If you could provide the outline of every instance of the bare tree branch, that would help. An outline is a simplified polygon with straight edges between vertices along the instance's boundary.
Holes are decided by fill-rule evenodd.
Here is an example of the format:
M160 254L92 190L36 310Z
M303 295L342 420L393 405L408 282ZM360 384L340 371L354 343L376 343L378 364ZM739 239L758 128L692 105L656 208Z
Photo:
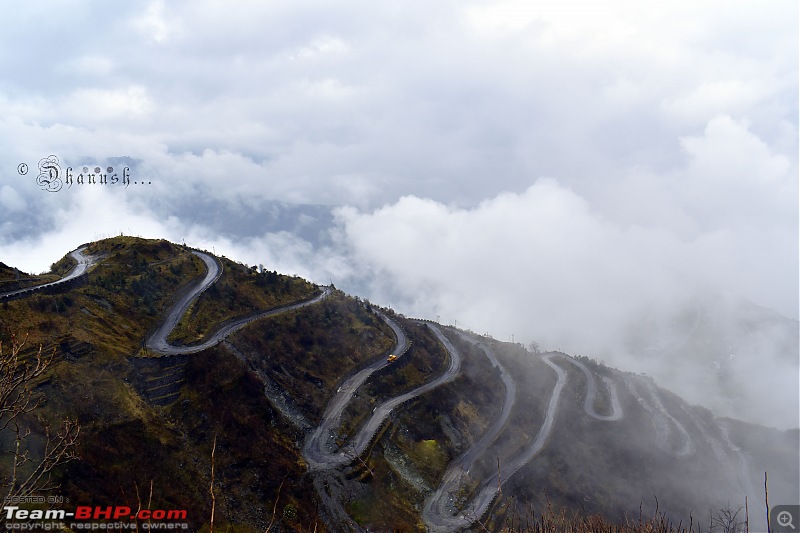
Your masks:
M12 335L10 347L0 342L0 433L9 430L13 433L13 446L9 452L13 458L10 462L10 472L5 479L0 479L0 486L7 487L6 498L25 497L57 488L51 477L53 469L78 458L76 452L77 444L81 429L77 421L69 419L63 420L57 430L53 431L51 425L36 411L42 406L43 398L33 393L41 378L50 368L55 358L55 349L48 355L44 355L41 345L32 355L25 355L23 350L27 341L27 336L20 342ZM23 420L29 420L32 413L37 415L38 423L44 434L42 451L34 454L31 446L33 435L31 427L22 427Z

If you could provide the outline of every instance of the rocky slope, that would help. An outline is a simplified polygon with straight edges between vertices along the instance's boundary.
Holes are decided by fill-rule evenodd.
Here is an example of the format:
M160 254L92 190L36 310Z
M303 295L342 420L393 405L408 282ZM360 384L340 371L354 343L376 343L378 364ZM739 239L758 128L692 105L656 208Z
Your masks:
M186 507L193 530L207 529L211 514L210 489L213 447L215 523L240 531L257 531L278 524L286 530L400 529L449 531L470 528L499 530L531 509L562 508L622 521L660 508L675 522L708 515L708 510L762 500L764 471L770 474L770 500L776 504L798 501L798 434L720 418L657 386L651 379L559 353L531 353L525 347L410 319L338 291L264 269L208 256L221 269L218 278L206 279L210 264L193 251L171 243L121 237L88 244L86 251L96 262L81 282L54 294L37 293L1 304L0 335L8 343L12 333L29 335L27 346L56 350L57 362L36 389L45 419L76 418L82 426L77 460L55 470L59 494L86 505L137 505L147 497L155 508ZM179 303L182 311L164 342L172 346L201 346L228 324L241 324L204 350L169 350L149 342ZM303 450L337 401L344 405L335 424L329 424L313 461ZM369 373L343 398L343 385L369 367ZM32 419L31 451L44 439L41 427ZM392 362L400 336L407 337L408 349ZM326 466L322 457L346 457ZM57 275L67 275L66 258ZM0 444L10 446L9 437L0 435Z

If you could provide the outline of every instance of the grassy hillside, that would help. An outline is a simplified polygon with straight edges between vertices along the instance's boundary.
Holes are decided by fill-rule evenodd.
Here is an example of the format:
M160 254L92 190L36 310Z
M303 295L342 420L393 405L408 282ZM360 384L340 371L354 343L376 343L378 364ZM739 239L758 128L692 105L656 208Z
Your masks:
M44 400L43 414L55 420L63 416L75 417L83 427L78 452L81 458L56 472L61 492L72 501L96 505L138 505L138 499L150 498L151 483L153 507L188 509L192 527L199 528L209 519L211 502L209 496L212 444L216 435L217 523L237 522L243 531L262 529L269 523L280 482L286 479L277 511L281 519L299 527L314 520L313 493L303 475L305 471L293 428L278 415L264 395L262 382L229 350L221 346L184 361L178 398L168 406L152 405L139 389L142 341L181 292L204 275L203 263L186 249L170 243L122 237L94 243L87 252L105 258L90 272L84 285L63 294L39 295L8 303L0 317L0 336L8 343L11 333L29 333L28 353L40 344L57 351L58 361L37 391ZM300 299L319 290L304 280L275 274L276 291L268 291L254 282L255 272L227 261L226 291L238 304L221 315L223 319L249 310L246 303L273 305ZM211 301L197 307L195 318L202 322ZM365 337L385 336L379 328ZM259 323L249 327L264 331L269 326ZM240 335L251 334L247 328Z
M59 276L54 273L38 275L34 275L26 273L0 262L0 293L8 292L56 280ZM74 260L66 258L62 262L66 264L70 263L74 264ZM53 265L54 269L58 265Z
M470 449L501 414L505 393L499 373L475 342L489 346L518 386L515 402L506 426L466 473L453 506L465 513L477 488L532 442L542 427L557 375L542 358L518 345L476 337L466 340L450 328L441 328L462 355L462 369L455 379L394 409L362 456L341 469L309 473L300 448L345 379L369 363L386 358L396 342L391 329L373 310L373 305L335 290L319 303L253 322L216 346L193 355L159 356L143 349L144 339L157 328L172 305L205 276L205 264L188 249L165 241L120 237L90 244L85 252L101 259L83 280L57 294L39 294L2 304L0 340L8 344L12 333L29 336L23 357L30 357L39 345L56 353L56 363L34 385L45 421L75 418L82 426L78 449L79 459L53 471L60 493L81 505L138 505L149 500L154 508L187 508L192 529L207 530L211 514L212 448L214 473L215 531L264 531L271 522L286 531L307 531L348 530L347 521L372 530L425 531L420 511L452 461ZM551 359L565 372L566 380L546 447L503 485L501 494L473 529L481 531L612 531L610 523L627 524L625 531L672 531L655 508L654 494L672 522L741 498L742 478L757 478L769 469L777 498L796 498L794 479L798 434L718 419L644 379L581 359L600 385L592 408L605 414L611 410L612 397L599 378L615 381L624 418L612 422L589 417L583 407L589 383L585 374L560 354ZM169 341L182 345L199 342L227 321L311 298L322 289L308 281L222 259L223 275L192 306ZM437 378L449 364L450 356L426 325L388 312L403 327L412 345L405 356L369 377L345 409L337 437L341 446L357 431L379 403ZM37 453L43 444L43 425L31 417L21 419L33 429L30 450ZM51 280L67 272L73 263L67 256L55 265ZM8 433L0 432L0 444L7 452L14 443ZM8 267L0 271L6 280L17 275ZM0 474L9 474L8 461L0 461ZM640 524L635 520L641 504L645 518Z
M232 319L250 315L286 304L310 298L320 292L316 286L300 278L279 275L275 271L262 270L221 258L222 274L219 280L207 289L193 305L169 338L171 342L179 344L190 344L200 341L207 335Z
M376 316L367 310L362 302L337 291L318 305L279 315L262 324L255 324L232 336L231 343L244 353L255 368L260 370L287 395L307 419L316 424L325 407L342 379L368 361L386 354L393 344L394 338L390 328Z
M356 395L343 412L340 434L343 441L348 440L368 418L376 406L394 397L415 389L442 373L447 366L448 354L426 326L394 316L404 328L408 338L411 343L407 352L394 363L377 372L357 390ZM390 355L388 351L382 355Z
M463 353L463 372L451 382L410 401L392 417L370 451L365 465L355 465L350 476L360 481L359 485L351 484L352 496L347 508L360 525L379 530L397 526L406 531L426 531L418 515L428 492L437 486L449 463L476 441L500 412L503 392L491 376L496 373L478 349L462 342L458 336L448 335L451 340ZM439 353L441 346L434 343L426 327L409 323L406 329L414 338L416 353L429 351L423 361L434 359L427 364L443 366ZM384 382L386 389L405 389L408 384L397 387L389 373L364 387L366 394L383 394L378 383Z
M87 277L84 285L62 294L36 294L28 298L3 304L3 311L0 317L0 337L5 338L13 332L29 336L29 346L44 345L46 350L56 347L69 356L74 351L83 355L91 354L108 362L136 353L149 329L157 323L159 313L165 310L180 289L201 275L202 269L200 261L183 248L164 241L150 241L121 237L95 243L89 247L88 252L104 258Z

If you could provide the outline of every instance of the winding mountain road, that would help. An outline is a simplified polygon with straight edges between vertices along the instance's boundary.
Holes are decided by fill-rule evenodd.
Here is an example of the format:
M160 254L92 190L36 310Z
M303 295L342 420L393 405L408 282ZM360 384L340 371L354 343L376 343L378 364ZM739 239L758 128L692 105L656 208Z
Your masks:
M63 284L84 275L88 270L92 266L97 263L97 257L82 254L86 247L85 245L69 253L69 255L78 262L66 276L56 281L4 293L0 294L0 300L14 299L28 296L45 289Z
M446 487L454 485L457 480L444 478L443 483L426 505L422 515L430 532L447 532L463 530L480 518L486 511L498 493L498 485L508 480L514 473L540 453L551 434L562 392L567 380L567 372L551 360L555 353L542 355L542 360L557 373L557 381L551 394L543 423L531 444L510 460L502 465L498 474L490 476L480 485L481 489L466 509L458 513L450 503L450 496L445 497ZM451 477L458 474L449 470Z
M584 411L593 418L603 421L617 421L622 419L624 414L619 401L617 389L615 383L605 376L601 377L610 395L612 411L610 415L602 415L597 412L594 406L598 393L594 373L589 370L581 361L571 357L566 357L566 360L579 368L585 375L587 382L587 390L584 402Z
M499 370L500 374L500 378L503 383L505 390L503 405L500 416L496 417L494 422L490 428L486 431L479 441L475 444L457 460L455 466L468 472L474 462L486 449L494 440L505 425L515 404L516 398L516 385L511 376L500 363L497 359L495 355L486 345L479 343L478 346L482 350L493 366ZM459 332L459 335L466 340L470 340L467 336Z
M480 439L460 457L451 463L443 476L442 483L426 500L422 515L423 521L433 530L458 526L452 523L454 493L458 493L459 489L463 482L463 474L468 473L476 459L482 455L505 426L516 400L516 386L510 375L499 362L493 352L483 344L478 345L495 368L499 369L501 379L505 387L505 395L502 409L500 415ZM467 336L459 332L459 334L464 340L471 341ZM462 522L456 518L457 523Z
M355 373L344 381L326 408L320 423L310 435L303 448L303 456L311 469L332 468L341 464L348 463L353 460L344 461L341 455L330 451L339 428L342 412L352 398L357 389L376 371L390 364L387 360L381 358ZM385 314L375 310L376 314L390 326L396 338L396 343L392 353L400 357L408 350L408 340L402 328ZM337 460L332 460L333 455L337 455Z
M472 498L462 510L457 509L454 502L474 464L504 429L515 404L517 389L515 382L487 346L477 343L498 373L505 388L505 396L501 413L477 442L449 465L438 487L425 501L421 516L430 532L460 531L469 527L485 513L496 497L500 487L520 469L540 454L551 435L568 374L554 359L560 356L581 370L586 379L586 394L582 407L588 416L601 421L620 421L625 416L619 400L617 384L605 376L601 377L609 395L610 414L601 414L594 408L599 393L594 373L581 362L563 354L553 352L542 355L540 359L556 373L556 382L550 395L542 424L533 440L500 465L499 471L483 480ZM345 445L338 447L335 442L341 423L342 414L357 390L375 372L391 364L383 356L346 378L327 406L318 425L308 435L301 451L310 471L338 468L351 463L367 449L381 426L396 407L454 379L461 369L461 355L436 324L427 322L427 326L450 355L448 368L435 379L378 405L366 422ZM318 295L307 300L275 308L226 322L199 344L187 346L171 345L167 339L194 302L222 275L222 266L216 258L203 252L191 251L206 264L207 271L202 280L190 289L170 308L160 325L146 340L147 349L158 355L193 354L210 348L253 321L315 304L330 294L331 288L327 287ZM624 383L653 421L658 446L680 457L694 452L694 445L686 428L668 412L652 380L622 378ZM69 253L78 263L65 277L57 281L0 294L0 300L25 297L47 288L66 283L85 274L99 259L83 254L86 246ZM720 422L720 429L727 448L736 455L738 470L737 480L744 490L753 489L748 477L749 464L740 450L731 442L726 424ZM376 314L390 326L397 340L392 354L402 357L408 350L409 342L402 328L387 315L376 310ZM718 460L727 455L721 444L708 433L699 419L690 415L692 421L711 444ZM465 334L458 332L466 341L472 340Z
M311 299L292 304L282 306L255 314L230 321L211 334L205 341L197 345L177 346L170 344L167 339L169 335L192 304L207 288L218 280L222 273L222 266L214 257L198 251L191 252L204 261L208 270L203 280L175 303L169 311L160 326L146 341L146 348L152 352L162 355L179 355L196 353L222 342L225 338L254 321L318 303L330 293L330 287L326 287L321 294Z
M586 413L593 418L604 421L618 421L625 416L619 401L616 387L611 380L603 378L611 396L611 415L602 415L596 412L594 404L597 393L597 388L593 373L581 362L564 354L550 353L542 356L542 361L556 372L557 380L549 400L543 423L531 444L510 460L501 466L497 475L493 475L484 480L480 487L479 491L465 509L460 512L454 506L455 495L463 481L464 474L468 472L473 462L485 449L504 425L513 404L507 400L501 416L492 428L465 456L454 462L444 475L441 485L426 501L423 511L423 519L430 532L446 532L457 531L467 528L484 514L498 493L500 485L506 482L514 473L533 459L542 451L552 431L560 399L567 380L567 372L553 361L554 356L560 356L581 369L587 380L587 391L583 406ZM500 366L508 397L509 392L516 393L516 388L510 376ZM499 367L497 360L487 351L487 356Z
M638 380L644 383L648 398L638 392L638 388L629 380L627 384L631 393L635 396L642 407L650 414L656 433L657 444L665 451L673 452L678 456L687 456L695 450L691 437L685 427L668 412L661 400L655 385L651 380ZM674 450L670 442L671 426L679 432L680 445Z
M377 431L394 408L403 403L427 392L453 379L460 369L461 357L459 353L437 327L429 323L427 325L445 347L450 355L450 363L448 369L436 379L386 401L375 408L372 415L351 440L339 449L335 449L333 442L339 427L342 412L351 399L356 390L374 371L387 365L386 361L380 360L359 371L345 381L327 407L319 425L310 435L303 448L303 455L310 470L330 469L348 464L361 455L368 446ZM396 323L382 313L378 313L393 329L397 338L397 353L402 346L404 352L407 346L405 335Z

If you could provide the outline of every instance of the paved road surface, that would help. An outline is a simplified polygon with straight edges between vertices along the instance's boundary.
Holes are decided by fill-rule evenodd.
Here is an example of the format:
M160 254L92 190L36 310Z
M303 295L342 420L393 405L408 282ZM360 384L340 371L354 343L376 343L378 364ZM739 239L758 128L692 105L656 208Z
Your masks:
M500 485L508 479L519 469L540 453L551 433L561 395L568 376L565 371L551 360L555 354L544 354L541 359L556 372L558 377L549 401L543 424L532 443L516 456L502 464L499 473ZM459 531L468 527L482 516L491 504L498 492L498 475L492 475L481 484L481 489L466 509L459 513L448 515L445 509L430 514L426 523L430 532L444 532ZM445 498L439 497L433 501L444 502ZM446 484L451 484L452 480L444 480Z
M146 340L146 346L150 351L163 355L193 354L204 350L221 342L228 336L256 320L315 304L323 299L330 293L331 289L327 286L321 294L311 299L293 304L283 306L231 321L213 333L202 344L183 346L173 346L167 340L169 335L189 308L193 301L197 298L212 284L218 280L222 273L222 266L214 257L199 251L191 252L202 259L207 267L207 273L202 281L173 305L159 328Z
M649 414L654 426L657 443L663 450L674 453L679 456L687 456L695 450L691 437L685 427L669 413L661 401L658 391L651 379L635 378L647 390L647 398L639 392L638 387L630 379L626 382L631 392L637 399L639 403ZM671 427L678 431L680 443L679 447L675 450L670 437L672 432Z
M505 426L516 400L516 386L513 380L491 350L483 344L478 344L494 367L500 371L500 376L505 388L505 395L502 409L500 415L477 443L468 449L462 456L451 463L444 475L441 484L426 500L422 515L423 521L433 529L449 522L453 514L453 494L457 494L464 480L463 474L469 472L475 460L481 456ZM468 342L472 342L471 338L464 334L459 332L460 336Z
M571 357L564 357L571 363L579 368L585 375L587 382L587 391L584 402L584 410L590 416L598 420L607 421L616 421L620 420L625 416L619 401L617 387L611 380L604 376L602 379L610 395L612 413L609 415L601 415L595 409L594 405L596 397L598 393L594 374L580 361Z
M338 431L341 414L344 408L351 399L356 389L376 370L388 364L384 361L379 361L358 372L345 381L327 408L320 424L310 436L303 448L303 454L310 470L329 469L348 464L363 453L382 424L396 406L427 392L453 379L460 369L461 357L459 353L436 326L427 324L450 354L450 364L447 370L436 379L408 392L388 400L374 409L372 416L348 443L337 450L332 450L331 442ZM403 332L395 324L393 328L396 335ZM382 318L392 326L393 322L381 313ZM398 335L398 346L402 343Z
M64 277L56 281L25 288L0 294L0 299L6 299L23 296L27 296L44 289L66 283L85 274L91 266L93 266L97 261L96 257L83 255L83 251L87 248L83 246L68 254L77 261L77 265Z

